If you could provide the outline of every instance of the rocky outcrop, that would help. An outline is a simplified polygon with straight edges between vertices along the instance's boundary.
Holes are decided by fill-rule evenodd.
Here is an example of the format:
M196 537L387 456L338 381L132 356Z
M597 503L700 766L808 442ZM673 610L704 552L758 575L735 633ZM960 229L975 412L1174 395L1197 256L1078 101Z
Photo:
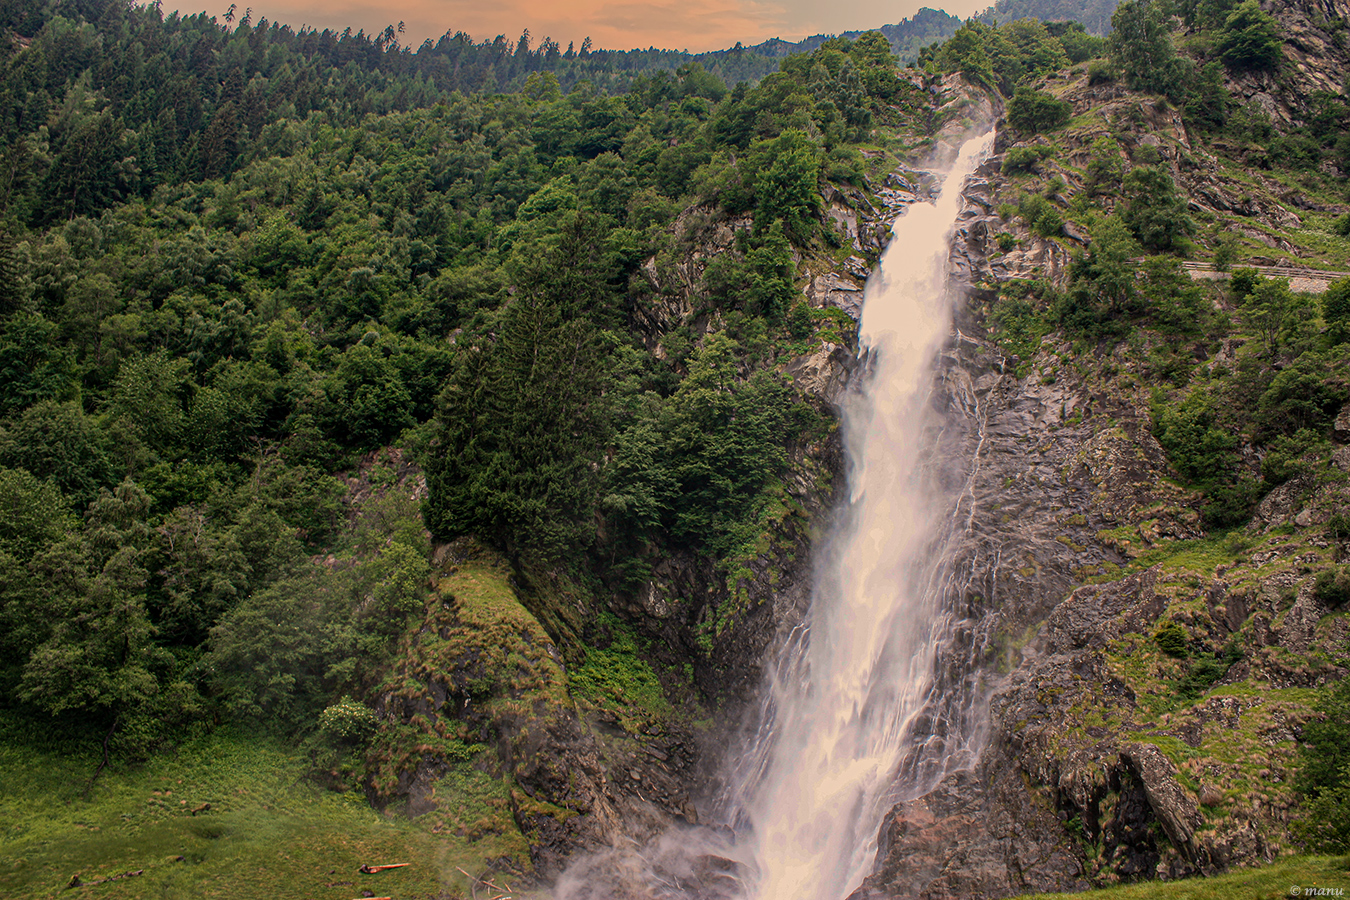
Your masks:
M1122 750L1121 759L1139 780L1150 808L1174 847L1184 848L1194 856L1192 840L1198 827L1203 823L1196 795L1182 787L1178 780L1176 767L1152 744L1131 744Z
M886 817L880 829L878 859L872 873L848 900L890 900L897 897L916 898L978 897L1081 890L1086 886L1078 843L1063 829L1062 818L1051 804L1038 797L1028 801L1018 770L1013 766L989 772L990 782L974 785L975 772L956 773L923 797L896 805ZM996 799L987 806L973 805L969 800L974 793Z
M1277 19L1282 37L1283 63L1276 69L1229 74L1228 88L1239 98L1260 107L1281 131L1292 125L1303 124L1311 111L1310 100L1317 92L1339 93L1343 89L1345 73L1350 70L1350 41L1346 37L1344 23L1350 19L1350 4L1343 0L1263 0L1261 7Z

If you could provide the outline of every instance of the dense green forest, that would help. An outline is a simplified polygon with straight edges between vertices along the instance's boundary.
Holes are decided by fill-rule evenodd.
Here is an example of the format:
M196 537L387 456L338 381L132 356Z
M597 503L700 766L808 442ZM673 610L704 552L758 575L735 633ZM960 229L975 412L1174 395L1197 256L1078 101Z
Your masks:
M0 444L7 496L6 696L51 713L77 713L125 729L135 711L194 716L206 694L239 709L261 709L248 684L231 682L229 648L258 606L296 589L295 565L343 530L337 473L360 454L398 440L429 455L428 527L438 536L472 533L512 553L557 560L592 553L624 561L605 576L621 588L643 577L649 542L685 544L733 568L757 541L786 445L825 425L765 364L811 335L817 316L795 299L792 247L836 240L817 220L818 182L864 184L864 160L854 148L880 120L925 115L920 88L895 70L887 41L876 32L789 58L758 86L730 89L698 64L637 76L629 93L610 97L583 83L565 95L552 73L533 73L517 94L448 93L420 60L389 41L159 15L157 8L109 4L82 10L92 21L7 8L4 239L3 427ZM1103 334L1139 303L1113 268L1140 250L1184 251L1192 228L1163 172L1141 165L1123 179L1104 154L1095 191L1140 198L1092 227L1105 238L1079 264L1073 290L1053 304L1065 326ZM1010 97L1010 122L1028 133L1054 126L1067 112L1027 83L1104 49L1080 29L1021 20L998 28L973 21L922 57L933 72L959 72ZM682 331L664 335L659 360L632 333L633 312L661 293L638 265L672 266L687 236L668 225L692 201L756 223L704 276L703 296L726 324L717 341ZM1131 2L1118 12L1108 77L1168 90L1200 127L1252 136L1248 110L1227 111L1213 68L1178 55L1150 18L1155 7ZM1345 99L1324 96L1310 125L1275 138L1275 145L1345 161ZM1212 456L1233 451L1218 435L1203 457L1180 466L1213 479L1220 520L1242 515L1258 487ZM278 722L302 728L346 677L317 674ZM1237 9L1196 13L1222 49L1254 28ZM389 579L408 558L383 555L360 578ZM1215 436L1214 412L1187 407L1173 414ZM1059 214L1030 196L1021 211L1043 229ZM1182 293L1173 321L1200 328L1194 300ZM341 625L327 622L338 654L357 653ZM1268 65L1259 45L1228 65ZM1311 442L1298 418L1281 440ZM1158 273L1156 292L1176 285Z
M920 76L902 77L881 34L828 41L752 86L728 87L697 63L636 76L627 94L607 95L584 80L564 95L553 72L531 73L518 93L464 93L447 52L409 54L390 38L302 32L263 22L224 26L205 16L162 17L158 7L105 2L56 14L18 3L5 7L3 329L0 339L0 461L4 503L3 697L11 709L57 716L133 755L203 716L259 716L284 733L313 729L319 710L343 692L362 693L413 599L427 548L409 532L345 570L316 572L306 561L319 548L375 539L350 535L338 474L367 452L397 442L425 459L432 494L424 518L433 535L473 534L517 558L559 561L620 591L640 582L657 547L681 546L709 556L730 577L780 508L785 448L832 426L772 366L838 323L797 299L792 248L839 246L818 218L819 184L864 185L865 163L855 146L898 117L932 127ZM635 311L654 303L701 224L670 225L689 204L754 222L703 276L698 295L723 328L712 338L682 327L648 348L634 331ZM1026 22L1015 33L1050 55L1026 67L1039 72L1064 60L1063 44ZM509 82L541 54L521 44L501 73ZM266 626L284 611L304 624L280 633ZM465 43L465 70L488 51Z
M321 708L344 690L360 694L392 635L426 564L423 540L406 534L355 567L316 574L307 557L349 536L337 474L363 454L395 441L426 457L432 492L425 519L435 535L475 534L519 559L618 558L604 577L621 587L641 576L649 542L678 544L715 556L729 572L759 534L786 444L826 425L761 364L827 326L794 299L791 243L820 242L818 179L861 182L863 159L853 147L875 122L918 108L921 90L896 72L884 37L832 42L750 87L729 88L699 65L639 76L628 93L610 97L584 82L565 95L550 72L530 78L520 93L447 92L391 45L240 22L228 29L204 17L162 19L157 8L110 4L84 11L92 21L9 8L5 125L3 399L4 556L4 696L11 707L65 717L132 754L150 750L163 732L207 716L259 715L283 731L311 729ZM756 223L704 278L705 302L726 324L716 341L685 331L664 336L659 360L631 330L633 312L661 293L637 268L648 258L663 272L691 235L669 224L692 201ZM288 633L266 628L281 605L306 620ZM353 607L343 597L383 598Z
M1122 4L1109 39L1069 22L1042 24L1014 3L946 35L944 14L914 17L918 31L827 39L779 60L770 46L694 56L658 50L617 52L451 35L413 50L394 27L373 36L172 14L118 0L42 5L7 0L0 13L0 518L0 715L9 734L51 729L117 760L141 760L220 725L256 725L309 748L324 765L378 728L368 703L389 680L401 634L423 612L435 543L471 535L507 562L514 585L552 585L595 596L632 595L661 557L678 552L706 561L731 594L792 504L782 483L792 453L834 432L833 414L795 388L782 367L820 344L849 345L853 321L803 301L800 261L853 253L822 210L822 190L873 193L899 155L929 146L945 120L930 100L941 77L958 74L1003 99L1016 146L1004 155L1003 172L1026 189L1001 215L1048 240L1076 224L1091 235L1060 287L1034 279L999 285L989 319L1008 354L1026 361L1051 331L1090 347L1147 346L1157 436L1179 475L1203 496L1208 528L1239 526L1273 487L1329 466L1331 422L1349 390L1350 287L1341 281L1319 305L1247 270L1229 282L1236 324L1263 349L1223 375L1195 370L1193 354L1227 327L1210 296L1180 271L1183 257L1209 258L1222 268L1257 251L1193 216L1157 151L1103 137L1083 163L1085 189L1065 190L1061 141L1074 107L1056 94L1057 73L1081 65L1089 82L1159 95L1227 159L1301 181L1319 197L1344 198L1350 158L1350 112L1345 92L1312 95L1307 117L1278 131L1258 108L1236 101L1228 85L1248 73L1282 71L1271 18L1254 3ZM575 686L598 691L621 673L634 694L666 702L633 657L634 638L617 618L582 624L562 618L545 622L577 671ZM427 472L427 497L395 491L355 503L353 481L391 485L408 458ZM682 262L727 221L734 243L682 287ZM647 334L646 313L680 301L685 286L694 302L676 329ZM1339 756L1307 792L1343 804ZM449 756L491 752L465 735L441 747ZM347 758L347 783L380 777ZM1262 449L1259 466L1242 456L1240 434ZM901 70L894 55L908 47L918 62ZM1320 590L1344 590L1335 572Z

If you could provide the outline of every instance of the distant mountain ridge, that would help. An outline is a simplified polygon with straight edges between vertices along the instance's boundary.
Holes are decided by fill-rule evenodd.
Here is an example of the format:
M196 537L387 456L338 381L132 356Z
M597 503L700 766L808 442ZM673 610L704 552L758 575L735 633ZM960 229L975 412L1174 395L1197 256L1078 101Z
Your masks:
M796 53L813 51L835 36L853 40L873 30L883 34L891 44L892 52L904 62L916 60L919 48L937 40L944 40L955 32L963 22L961 18L939 9L923 7L911 17L894 24L883 25L877 28L843 32L836 35L816 34L797 42L791 42L776 38L746 47L737 46L725 52L730 53L744 51L771 58L778 59Z
M912 17L876 28L841 32L837 34L816 34L795 42L774 38L748 46L737 43L733 48L697 54L697 59L710 65L724 57L746 54L776 60L793 54L813 51L829 40L837 37L853 40L871 31L880 32L889 40L892 52L903 64L915 61L921 48L937 41L944 41L956 32L964 20L941 9L922 7ZM995 4L973 17L991 24L999 24L1031 17L1045 22L1069 20L1078 22L1091 34L1103 35L1110 32L1112 15L1120 0L998 0Z

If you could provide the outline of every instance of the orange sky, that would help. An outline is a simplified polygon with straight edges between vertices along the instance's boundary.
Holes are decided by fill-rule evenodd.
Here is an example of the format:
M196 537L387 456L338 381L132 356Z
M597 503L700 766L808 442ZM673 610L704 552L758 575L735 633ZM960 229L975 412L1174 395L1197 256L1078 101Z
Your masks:
M255 23L262 16L297 27L365 29L368 33L402 21L407 24L403 42L415 47L426 37L434 40L447 31L467 31L477 42L503 33L513 41L528 27L535 43L550 36L565 48L570 40L579 45L589 35L597 48L626 49L651 46L698 51L727 48L739 41L749 45L775 36L794 41L811 34L870 28L899 21L927 4L965 17L988 6L991 1L856 0L839 5L813 0L554 0L370 0L238 0L240 13L251 4ZM221 8L205 10L222 21L229 0L212 0ZM172 0L167 0L165 10L173 8Z

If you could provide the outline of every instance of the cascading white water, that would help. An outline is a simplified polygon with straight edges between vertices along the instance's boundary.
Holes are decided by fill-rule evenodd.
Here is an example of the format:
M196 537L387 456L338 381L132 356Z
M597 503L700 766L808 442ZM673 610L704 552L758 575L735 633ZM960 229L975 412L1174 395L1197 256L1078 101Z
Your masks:
M941 603L943 522L951 506L935 486L925 448L932 448L935 422L930 403L934 358L951 329L952 313L947 290L949 249L966 179L991 151L993 133L964 143L934 205L915 203L893 225L893 238L866 290L860 336L869 358L870 378L844 410L845 441L850 467L850 507L813 601L809 620L790 637L777 662L758 737L736 780L733 816L743 826L737 854L752 869L750 895L761 900L840 900L865 877L876 851L876 831L887 808L904 793L925 791L931 784L897 788L897 774L921 737L910 731L927 702L946 619ZM944 759L924 769L939 778L948 767Z
M978 743L978 679L972 673L983 629L962 621L959 601L972 574L950 564L950 544L970 524L972 460L943 461L935 451L944 422L932 407L936 357L951 328L947 262L965 181L992 150L993 133L964 143L933 204L915 203L893 226L893 238L867 288L860 331L870 371L862 389L852 395L843 415L851 494L842 528L825 545L809 616L787 636L775 657L768 688L762 694L756 731L729 766L714 817L733 826L667 830L644 842L631 841L575 859L554 887L554 900L721 898L733 900L841 900L864 878L875 856L878 826L891 803L927 792L946 773L968 764ZM938 483L964 467L963 488ZM961 395L948 400L966 410L973 398ZM939 667L946 683L934 682Z

